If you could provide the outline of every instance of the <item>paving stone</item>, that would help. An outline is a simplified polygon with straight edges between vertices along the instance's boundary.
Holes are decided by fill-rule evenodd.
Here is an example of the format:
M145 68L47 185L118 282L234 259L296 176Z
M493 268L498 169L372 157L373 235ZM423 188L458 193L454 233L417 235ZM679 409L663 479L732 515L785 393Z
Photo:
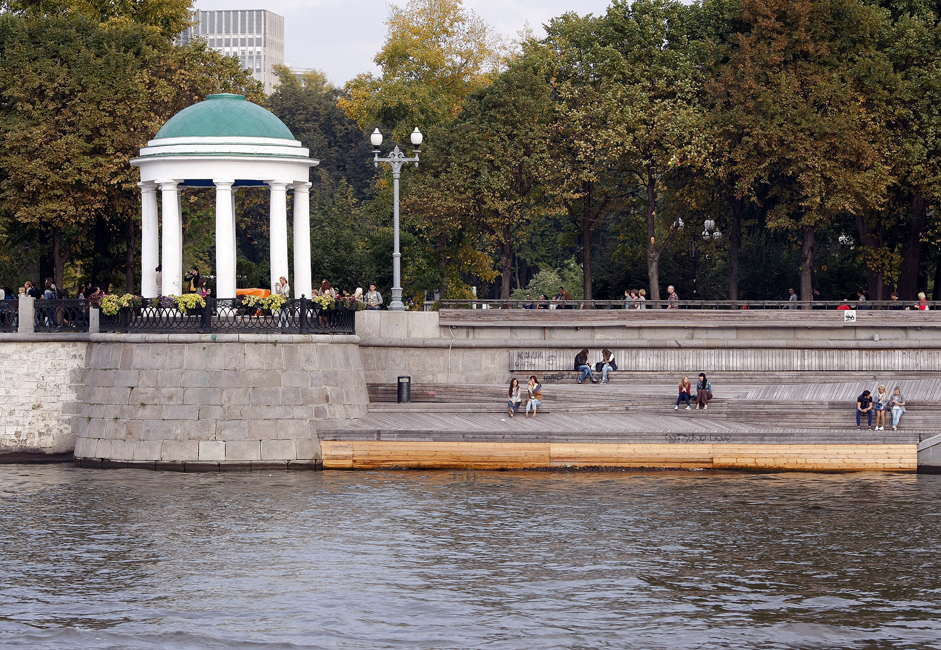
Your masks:
M124 440L113 440L112 443L111 458L115 460L133 460L134 443Z
M161 420L194 420L198 419L200 406L195 405L170 405L162 407Z
M99 458L110 458L112 450L112 441L109 439L98 439L96 449L94 453L94 457Z
M193 404L202 406L209 405L222 405L222 389L218 388L184 388L184 404Z
M76 444L74 452L75 457L78 458L93 457L97 448L97 439L89 437L80 437L76 439Z
M139 382L139 375L140 371L136 370L119 370L114 373L114 386L131 387L137 386Z
M281 387L292 388L308 388L310 385L310 381L308 373L302 370L296 371L283 371L280 373L281 377Z
M264 420L274 420L293 417L293 411L291 406L263 406L256 409L257 417Z
M142 440L134 443L134 458L131 460L160 460L160 448L164 442L157 440Z
M227 440L225 449L227 461L253 461L261 459L261 442L258 440Z
M181 420L149 420L143 422L143 429L141 433L141 440L146 441L182 440Z
M250 398L250 404L253 406L268 406L281 404L281 388L257 388L251 391Z
M298 460L321 459L321 450L319 440L315 439L295 439L296 454Z
M283 365L283 346L271 344L256 344L245 346L245 350L244 369L251 370L280 369Z
M226 441L200 441L198 444L199 456L199 460L204 461L221 461L225 460Z
M170 369L166 370L157 370L157 386L167 388L177 388L182 386L183 371L179 369Z
M233 406L238 407L249 406L251 402L251 395L252 389L244 388L222 388L221 404L224 406Z
M244 440L249 439L249 420L238 420L234 421L230 420L228 421L221 421L217 423L216 431L216 435L218 439L227 441L232 440Z
M306 421L287 419L277 420L276 426L278 439L299 439L309 437L310 433L308 422Z
M183 371L182 372L182 386L187 389L192 388L209 388L209 372L205 370L188 369Z
M286 460L284 461L296 460L297 454L295 444L293 440L261 440L261 460L266 461L273 461Z
M198 418L201 420L224 420L225 418L226 411L225 407L217 406L204 406L199 408L199 413Z
M161 461L194 461L199 459L199 443L194 440L166 440L162 442L161 451Z
M278 429L276 421L264 420L248 420L249 428L249 439L263 440L278 439Z
M256 370L243 370L240 380L240 386L250 388L280 388L281 384L279 373L270 369L264 370Z
M240 376L240 372L233 370L211 370L209 374L208 386L212 388L234 388L239 386Z

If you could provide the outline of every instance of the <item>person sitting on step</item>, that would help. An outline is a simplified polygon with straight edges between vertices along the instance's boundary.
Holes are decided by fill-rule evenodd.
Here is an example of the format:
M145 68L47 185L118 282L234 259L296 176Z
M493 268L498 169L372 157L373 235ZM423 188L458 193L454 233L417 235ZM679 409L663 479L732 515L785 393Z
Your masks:
M593 384L598 382L594 376L588 361L588 357L589 353L588 349L584 349L575 356L574 369L581 372L581 376L577 381L578 384L582 384L586 377L590 377Z
M610 349L604 348L602 352L603 356L603 361L601 362L602 382L604 384L608 383L608 376L609 372L617 370L617 365Z
M712 398L713 396L711 384L704 373L700 373L697 385L696 402L697 400L697 410L701 409L705 411L708 407L708 403Z
M686 410L691 410L690 401L691 384L687 376L683 376L679 384L679 391L674 411L678 409L681 401L685 401L686 405Z

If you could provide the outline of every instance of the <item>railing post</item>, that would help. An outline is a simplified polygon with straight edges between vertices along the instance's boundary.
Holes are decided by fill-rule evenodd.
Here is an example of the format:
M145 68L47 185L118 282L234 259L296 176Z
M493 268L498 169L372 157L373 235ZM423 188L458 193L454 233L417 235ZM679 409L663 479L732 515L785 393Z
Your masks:
M211 334L212 330L212 317L216 303L216 299L212 297L205 297L206 304L203 317L204 319L205 333Z
M308 302L305 295L302 294L299 300L300 311L299 318L299 334L307 334L307 306Z
M35 298L23 295L19 297L18 315L18 333L25 334L31 334L35 332Z
M87 305L89 322L88 323L88 332L92 334L100 333L100 309L89 304Z

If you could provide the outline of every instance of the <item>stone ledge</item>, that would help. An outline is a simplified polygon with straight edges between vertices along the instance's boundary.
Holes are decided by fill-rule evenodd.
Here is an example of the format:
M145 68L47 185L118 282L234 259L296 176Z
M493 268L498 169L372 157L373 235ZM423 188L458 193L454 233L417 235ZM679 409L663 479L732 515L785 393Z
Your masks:
M561 348L579 350L589 343L592 348L607 347L613 349L679 349L700 350L733 349L769 350L780 349L807 350L912 350L941 349L941 340L885 340L875 341L863 339L823 340L801 339L797 340L779 339L770 340L726 339L628 339L595 337L591 339L535 339L419 339L363 338L359 344L361 348L432 348L518 350L522 348L548 349Z
M141 469L155 471L170 471L191 473L202 472L245 471L294 470L319 471L323 469L323 460L297 461L211 462L201 462L121 461L102 459L77 458L71 459L76 467L102 469Z

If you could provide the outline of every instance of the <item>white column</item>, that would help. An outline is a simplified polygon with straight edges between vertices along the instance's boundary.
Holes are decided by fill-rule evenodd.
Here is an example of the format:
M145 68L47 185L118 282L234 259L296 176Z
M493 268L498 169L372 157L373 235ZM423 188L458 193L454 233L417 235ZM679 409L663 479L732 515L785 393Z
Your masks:
M270 193L270 281L272 294L275 290L275 284L281 276L288 278L287 212L286 201L286 193L287 183L278 181L269 181Z
M156 279L156 267L160 264L159 255L160 245L159 236L159 221L156 191L156 185L152 182L142 182L137 184L141 190L142 199L141 214L142 218L141 235L141 261L142 265L141 282L141 290L144 297L154 297L159 294Z
M310 299L312 292L310 237L309 192L312 183L305 183L294 183L293 222L294 248L294 280L293 284L294 298L298 299L303 295Z
M182 290L182 225L180 196L178 190L179 181L172 180L158 181L161 190L162 204L162 294L167 295L180 295Z
M236 245L233 206L233 194L232 187L235 180L225 180L213 179L216 189L215 224L216 246L216 297L224 299L236 298Z

